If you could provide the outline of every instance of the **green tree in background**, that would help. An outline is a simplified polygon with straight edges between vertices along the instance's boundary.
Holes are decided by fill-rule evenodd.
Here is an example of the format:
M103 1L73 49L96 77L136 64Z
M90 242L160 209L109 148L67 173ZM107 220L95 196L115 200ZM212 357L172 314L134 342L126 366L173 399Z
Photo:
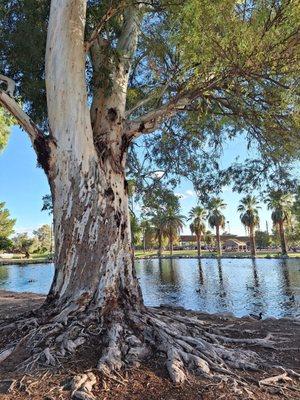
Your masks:
M12 239L13 243L13 247L15 251L22 253L24 253L26 258L29 258L30 256L29 252L30 252L31 247L34 243L34 239L29 237L28 234L29 233L19 233Z
M10 218L10 214L8 210L8 209L5 208L5 204L4 202L0 202L0 237L2 241L3 244L8 237L13 234L14 230L14 226L16 221L15 219Z
M144 253L146 250L147 247L148 249L148 245L153 241L153 239L155 236L154 228L151 223L150 220L144 219L143 218L140 224L140 225L142 233L143 249Z
M166 233L165 230L165 224L162 213L157 215L153 216L151 220L151 224L153 225L155 234L155 239L157 240L158 244L158 256L161 257L163 248L163 239Z
M141 244L142 233L142 229L140 225L139 221L135 214L132 212L130 213L131 231L131 239L132 243L133 251L134 252L136 246L140 244Z
M40 227L36 230L32 232L37 242L38 251L43 252L50 252L52 249L52 230L50 225L46 224L45 224Z
M0 108L0 152L2 151L7 144L10 131L10 128L14 121L10 114L5 111L1 106Z
M271 243L271 239L269 233L264 231L260 231L258 230L256 231L255 232L255 241L258 248L263 249L263 248L265 249L269 247Z
M217 197L215 197L209 202L208 207L208 222L211 227L211 228L215 228L216 232L217 250L219 256L223 255L222 254L222 248L220 234L220 228L224 229L225 225L225 217L222 213L222 210L226 208L226 205L221 198Z
M214 242L213 234L210 230L206 230L204 240L206 245L208 246L212 246Z
M247 229L249 233L250 245L251 250L251 254L254 258L256 255L255 232L255 228L259 225L259 218L258 211L261 207L258 206L258 199L254 196L248 195L240 200L240 204L237 209L240 214L240 219L242 223Z
M168 238L169 240L169 248L170 254L172 257L173 253L173 245L175 240L178 236L183 228L184 224L185 216L179 214L179 210L171 208L169 209L168 209L166 214L162 217L162 221L163 231Z
M294 198L291 194L282 192L280 189L275 191L270 192L269 196L267 200L268 208L272 210L271 216L274 226L278 228L280 239L282 254L287 256L287 247L285 231L286 226L290 223L292 214L292 210L294 202Z
M204 236L206 228L204 221L207 215L207 211L202 207L201 206L197 206L192 208L189 214L189 218L193 220L190 226L191 233L196 235L197 241L197 245L198 257L202 256L201 255L201 239L203 234Z
M12 250L13 244L12 240L6 237L1 237L0 235L0 251L9 251L11 248Z

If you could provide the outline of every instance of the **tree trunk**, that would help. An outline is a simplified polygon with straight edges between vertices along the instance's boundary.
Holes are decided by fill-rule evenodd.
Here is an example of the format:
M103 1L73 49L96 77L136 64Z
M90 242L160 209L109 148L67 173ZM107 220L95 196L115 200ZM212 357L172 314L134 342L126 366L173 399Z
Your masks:
M256 250L255 235L254 231L253 226L250 226L249 229L249 235L250 243L251 253L252 257L256 257Z
M161 232L159 232L158 239L158 256L161 257L162 253L162 236Z
M216 237L217 241L218 255L221 256L222 254L221 240L220 237L220 227L218 224L216 227Z
M281 243L282 255L287 255L287 246L286 242L285 231L283 222L280 222L279 225L279 229L280 239Z
M127 186L125 179L125 170L127 143L120 135L119 115L115 109L105 108L104 116L107 133L102 136L100 152L99 142L95 143L87 101L85 74L84 30L85 24L86 0L52 0L48 32L46 58L46 81L49 122L52 135L58 144L46 170L50 184L53 201L55 245L55 274L47 302L64 305L68 303L79 304L90 304L103 310L127 303L138 308L142 303L140 291L134 271L131 247L131 241Z
M128 208L128 201L124 172L116 173L108 162L105 169L100 168L92 157L88 171L83 171L81 164L71 160L64 160L60 165L59 170L61 171L51 183L54 202L54 225L56 254L55 261L55 277L47 300L60 304L64 304L71 301L75 303L81 302L92 303L103 309L128 302L136 306L141 305L141 297L134 271L131 246L130 227ZM70 167L67 175L63 166L69 163ZM65 179L66 174L69 182Z
M172 233L169 237L169 248L170 254L172 257L173 253L173 236Z
M202 254L201 249L201 234L197 235L197 246L198 258L202 257L201 256L201 252Z

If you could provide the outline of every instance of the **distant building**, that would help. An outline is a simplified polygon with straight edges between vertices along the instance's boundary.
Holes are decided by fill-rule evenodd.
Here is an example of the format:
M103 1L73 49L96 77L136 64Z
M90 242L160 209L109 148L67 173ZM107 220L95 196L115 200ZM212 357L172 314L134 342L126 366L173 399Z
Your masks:
M236 239L228 239L224 242L223 247L226 251L237 251L235 252L242 251L246 251L248 246L247 245L245 242L240 241Z

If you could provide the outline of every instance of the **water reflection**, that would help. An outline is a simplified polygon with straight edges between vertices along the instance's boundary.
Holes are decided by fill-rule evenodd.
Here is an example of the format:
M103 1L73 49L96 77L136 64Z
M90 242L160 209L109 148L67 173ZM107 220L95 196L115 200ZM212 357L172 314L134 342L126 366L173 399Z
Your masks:
M197 260L198 262L199 278L200 285L203 285L204 283L204 277L202 265L202 261L199 257Z
M233 259L181 259L177 260L151 260L152 267L150 279L144 275L143 261L138 261L138 272L144 295L145 302L150 305L157 305L169 303L179 305L189 309L201 310L209 312L232 312L238 316L246 315L250 313L258 315L261 311L264 317L277 316L300 315L299 306L297 299L300 295L300 260L287 260L247 259L243 260Z
M200 310L212 313L217 312L232 312L239 317L251 313L258 315L262 311L263 317L272 316L278 317L287 316L300 316L299 304L300 300L300 260L236 259L154 259L137 261L136 266L137 276L141 284L144 300L147 305L158 306L162 304L170 304L182 306L188 309ZM8 266L0 266L0 289L24 292L48 293L53 276L53 266L49 264L40 264L21 267L16 265Z

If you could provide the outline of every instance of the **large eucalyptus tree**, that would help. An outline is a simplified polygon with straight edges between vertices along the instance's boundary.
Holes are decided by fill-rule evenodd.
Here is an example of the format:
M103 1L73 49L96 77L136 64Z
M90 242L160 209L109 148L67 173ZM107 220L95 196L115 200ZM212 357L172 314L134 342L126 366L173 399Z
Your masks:
M249 1L226 0L217 2L192 0L171 2L167 0L98 0L3 0L0 5L0 64L1 76L0 103L28 134L39 163L47 176L52 193L56 255L54 279L42 312L37 312L36 317L14 324L14 341L8 343L0 357L1 361L20 349L19 342L23 333L22 326L31 327L21 346L28 349L30 360L24 360L23 366L46 362L52 364L84 342L88 343L93 328L103 350L97 367L107 373L142 358L155 348L165 352L167 368L173 380L179 382L185 380L187 370L196 369L206 374L215 371L226 373L223 361L230 367L254 368L253 354L212 344L207 333L201 338L201 324L195 333L190 325L144 307L133 266L128 209L128 192L125 173L128 148L137 141L147 140L148 159L172 173L195 176L200 162L194 158L195 150L200 150L206 137L222 142L218 133L233 135L246 130L251 141L257 139L264 158L287 156L298 150L296 79L299 59L299 14L296 2L263 0Z

